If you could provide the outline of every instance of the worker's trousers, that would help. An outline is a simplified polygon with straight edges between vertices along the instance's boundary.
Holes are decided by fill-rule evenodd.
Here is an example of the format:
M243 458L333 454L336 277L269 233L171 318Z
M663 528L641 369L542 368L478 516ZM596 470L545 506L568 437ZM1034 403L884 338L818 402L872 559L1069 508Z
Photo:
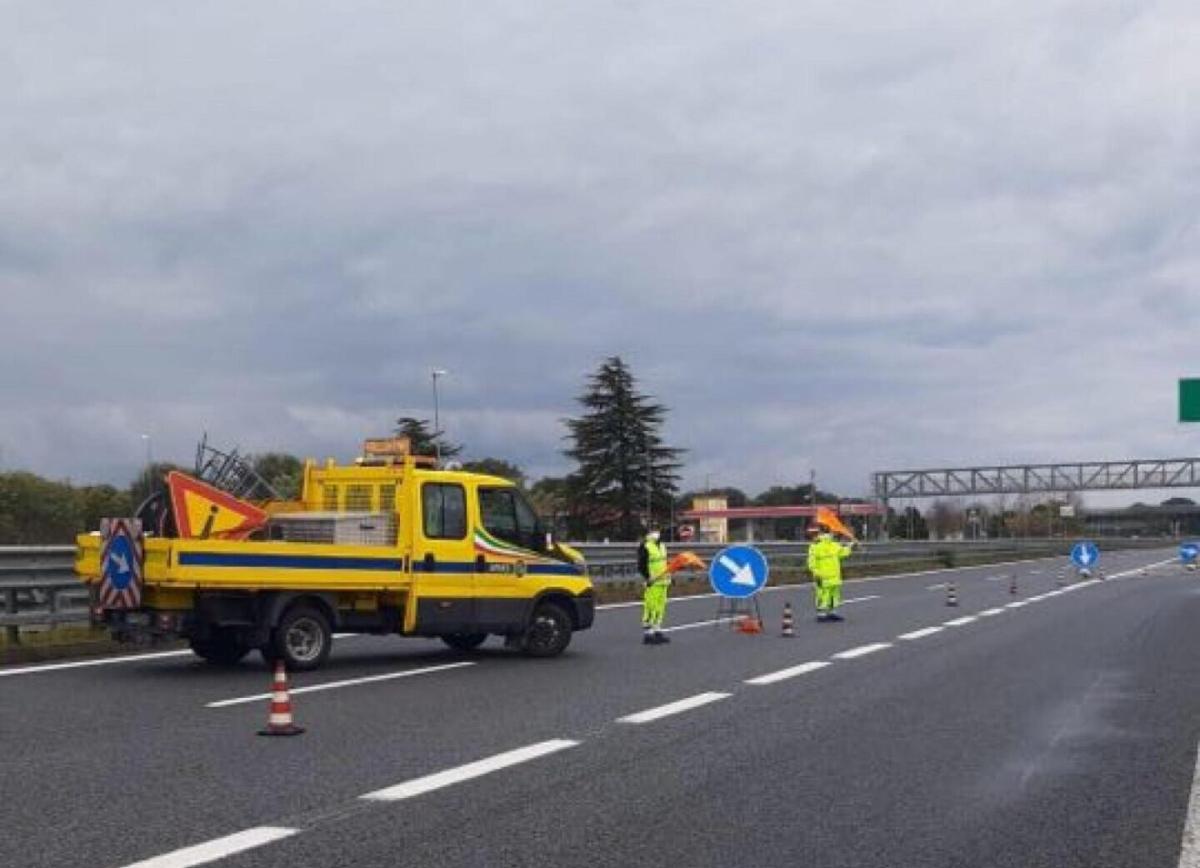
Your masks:
M814 595L817 612L821 614L835 611L841 603L842 593L842 581L832 582L825 580L814 580Z
M670 581L660 579L647 584L643 597L643 628L661 629L665 617Z

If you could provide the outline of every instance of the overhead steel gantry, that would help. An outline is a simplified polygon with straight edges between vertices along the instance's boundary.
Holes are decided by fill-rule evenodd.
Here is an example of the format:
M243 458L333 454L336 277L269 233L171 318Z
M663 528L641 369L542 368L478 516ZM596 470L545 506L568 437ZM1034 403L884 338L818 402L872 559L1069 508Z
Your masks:
M886 503L889 499L1011 494L1062 493L1091 490L1117 490L1159 488L1185 488L1200 487L1200 458L1080 463L1063 463L889 471L876 472L873 477L875 496Z

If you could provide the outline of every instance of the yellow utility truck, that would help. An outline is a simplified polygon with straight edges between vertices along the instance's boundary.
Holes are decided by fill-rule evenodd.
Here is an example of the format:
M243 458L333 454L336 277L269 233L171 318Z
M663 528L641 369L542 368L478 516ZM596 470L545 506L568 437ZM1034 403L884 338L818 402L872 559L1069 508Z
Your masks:
M105 520L101 530L77 538L76 571L92 589L93 621L106 625L117 640L147 644L185 638L198 656L217 664L234 664L255 648L270 662L282 658L291 670L315 670L329 657L334 631L436 637L455 650L470 651L495 634L531 656L552 657L566 649L574 632L592 626L595 594L582 557L570 547L554 542L519 489L509 480L470 472L439 469L409 454L405 438L368 441L361 458L349 465L306 463L299 500L254 501L233 495L197 465L197 476L171 473L157 502L144 504L137 518ZM223 467L238 467L234 456Z

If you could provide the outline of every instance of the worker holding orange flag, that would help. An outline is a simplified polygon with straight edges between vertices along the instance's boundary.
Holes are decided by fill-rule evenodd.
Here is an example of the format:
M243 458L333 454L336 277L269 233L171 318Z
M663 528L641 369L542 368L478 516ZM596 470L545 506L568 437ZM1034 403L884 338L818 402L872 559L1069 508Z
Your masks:
M837 610L841 603L842 568L841 561L852 553L854 536L837 515L825 507L818 507L815 523L807 529L810 536L807 560L808 568L813 578L815 603L818 621L843 621ZM850 540L849 546L834 538L834 532Z

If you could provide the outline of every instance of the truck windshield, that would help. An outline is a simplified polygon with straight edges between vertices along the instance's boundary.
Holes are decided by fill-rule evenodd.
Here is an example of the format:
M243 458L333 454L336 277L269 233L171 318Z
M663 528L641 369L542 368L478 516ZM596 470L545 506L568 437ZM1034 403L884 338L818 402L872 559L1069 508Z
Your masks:
M535 551L541 551L544 547L543 532L535 512L517 490L512 488L480 488L479 493L482 522L487 532L502 540Z

